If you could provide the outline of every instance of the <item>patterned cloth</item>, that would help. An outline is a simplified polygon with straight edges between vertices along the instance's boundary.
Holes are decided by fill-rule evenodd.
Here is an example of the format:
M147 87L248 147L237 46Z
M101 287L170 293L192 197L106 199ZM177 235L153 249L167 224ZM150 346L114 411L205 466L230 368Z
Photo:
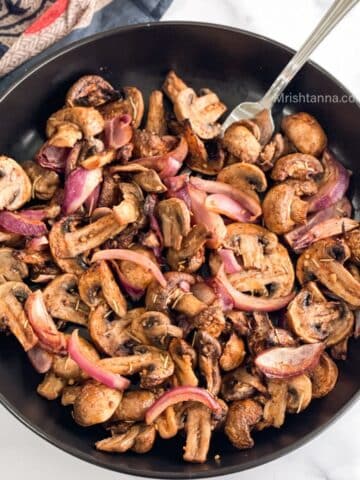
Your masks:
M43 57L80 38L121 25L159 20L170 4L172 0L0 0L0 78L0 93L39 60ZM36 59L28 60L37 55Z

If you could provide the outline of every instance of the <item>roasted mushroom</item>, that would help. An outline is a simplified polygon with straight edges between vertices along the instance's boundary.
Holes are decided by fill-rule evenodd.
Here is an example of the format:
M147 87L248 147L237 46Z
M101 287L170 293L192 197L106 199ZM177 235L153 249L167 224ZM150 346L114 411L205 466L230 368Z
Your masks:
M250 163L241 162L237 162L222 169L217 176L218 181L230 184L252 196L259 201L259 198L256 192L264 192L267 187L267 181L265 175L259 167Z
M54 171L44 168L37 163L31 161L27 161L22 164L23 168L29 177L32 183L32 196L40 200L50 200L54 195L60 184L60 179L58 174Z
M200 224L201 225L194 225L189 232L183 239L179 251L174 248L169 248L167 254L167 261L170 267L175 271L190 273L197 271L201 267L205 260L205 249L204 247L206 242L209 238L209 233L204 225Z
M135 87L128 86L123 88L120 93L121 95L119 99L101 106L99 109L105 121L110 120L119 115L123 115L127 114L131 116L132 120L132 125L135 129L139 127L144 113L144 103L141 91Z
M283 131L290 140L301 153L312 155L317 157L322 153L326 146L327 142L327 138L322 128L315 118L309 114L304 112L300 112L292 115L285 116L282 120L281 126Z
M157 207L157 211L160 219L162 232L164 241L164 247L171 247L177 251L180 250L183 238L187 236L190 231L190 213L184 201L176 198L171 198L166 200L162 200Z
M194 369L196 365L196 359L197 359L195 350L184 340L180 338L175 338L171 340L169 347L169 352L174 363L175 367L175 374L177 381L178 385L197 386L198 384L198 379L195 373Z
M186 438L186 443L184 447L184 453L183 457L186 461L194 463L203 463L206 461L211 439L211 411L204 405L194 403L186 409L186 420L185 424Z
M60 396L66 384L66 380L62 378L57 377L53 372L48 372L45 376L41 383L37 386L37 393L48 400L54 400Z
M256 138L252 132L241 122L234 122L225 131L223 139L223 144L226 150L236 157L239 161L250 163L256 163L261 151L261 146L259 142L260 137Z
M290 413L299 413L305 409L310 404L312 397L312 383L310 379L307 375L303 374L293 378L287 382L288 393L286 411Z
M327 395L335 386L336 382L338 378L338 369L334 361L330 357L329 355L324 352L320 358L320 360L316 367L312 371L308 372L312 383L312 398L321 398Z
M287 383L281 380L270 379L267 386L268 388L268 393L270 397L266 402L264 406L263 415L263 424L261 428L267 426L272 426L276 428L280 428L283 424L285 420L285 416L288 400L288 388Z
M148 426L146 425L134 425L132 426L128 426L123 433L113 435L112 437L96 442L95 446L99 450L109 452L123 453L130 449L137 453L145 453L152 449L156 435L156 431L153 425Z
M159 348L167 348L172 338L181 338L183 335L182 329L172 324L170 319L165 313L154 311L148 311L136 317L134 317L129 328L130 335L139 340L141 344L155 346Z
M166 115L164 105L163 93L159 90L155 90L151 92L149 99L148 116L147 114L146 130L152 133L154 133L160 136L166 135L167 131Z
M219 359L221 355L221 347L219 342L207 332L198 330L196 334L196 339L195 341L198 354L199 369L205 380L207 390L215 396L219 393L221 386L221 378L219 364Z
M101 114L94 108L78 107L66 107L56 112L48 118L46 129L47 138L50 138L57 132L58 128L62 126L66 122L73 124L79 128L85 138L89 139L97 135L103 131L104 127L104 120Z
M14 160L5 156L0 156L0 210L5 209L13 211L20 208L31 199L32 187L29 177L21 166Z
M254 441L251 435L251 431L260 420L262 416L262 408L259 403L252 399L236 400L230 406L225 425L225 433L234 446L239 449L245 449L253 447Z
M144 421L146 412L149 407L154 403L156 397L154 393L148 390L136 390L134 391L128 391L124 392L122 399L112 418L113 421L130 422L137 422Z
M12 248L0 248L0 284L9 281L13 281L20 282L28 276L29 272L26 263L16 256L15 252Z
M85 75L77 80L68 91L66 97L66 105L70 107L78 106L85 107L98 107L106 103L118 98L119 94L104 78L96 75Z
M288 324L292 331L305 342L310 343L323 342L328 346L334 345L342 340L350 334L352 330L354 322L354 317L352 313L344 302L327 301L315 283L309 282L298 294L289 305L287 311L287 318Z
M271 172L271 179L278 181L283 181L289 178L300 180L306 180L323 172L323 167L320 161L315 157L311 155L302 153L293 153L280 157L276 162Z
M223 377L222 381L221 396L228 402L249 398L259 394L266 394L267 390L265 386L260 379L260 377L255 373L250 372L244 367L240 367L233 371L228 373Z
M229 371L233 370L241 365L244 360L246 353L245 344L242 338L238 336L234 331L225 344L220 358L219 362L221 369L225 371Z

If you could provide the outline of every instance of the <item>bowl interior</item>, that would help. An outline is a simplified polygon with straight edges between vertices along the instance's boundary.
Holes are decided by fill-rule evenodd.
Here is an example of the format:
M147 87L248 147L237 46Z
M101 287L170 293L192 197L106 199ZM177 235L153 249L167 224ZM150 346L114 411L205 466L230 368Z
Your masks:
M128 27L84 42L44 64L12 89L0 102L0 119L1 127L0 152L21 161L31 158L43 139L45 122L49 115L61 106L68 87L82 74L100 73L117 87L134 84L142 90L146 99L151 90L160 86L168 69L175 69L186 82L195 88L207 87L217 92L230 109L241 101L258 99L290 58L290 51L265 39L231 29L200 24L178 23L163 23L150 26ZM79 428L71 418L70 410L60 406L58 402L49 402L36 395L36 387L40 380L29 364L25 355L12 338L0 336L0 400L27 425L54 444L83 459L114 470L141 476L171 478L206 477L239 471L269 461L298 446L334 419L359 392L360 380L357 369L360 362L360 348L351 342L349 358L340 364L340 378L334 391L324 399L312 402L311 406L300 415L290 415L280 430L270 429L255 435L255 447L248 451L237 451L220 435L214 436L208 462L204 465L185 465L181 459L183 440L182 436L168 441L158 441L154 449L146 455L127 454L119 455L102 454L93 448L94 441L104 437L102 428ZM359 175L355 164L360 148L360 141L355 129L360 121L360 108L354 103L300 102L293 105L278 103L275 108L276 118L283 111L306 111L316 116L328 134L330 146L347 167L353 170L352 195L356 210L360 201ZM315 95L329 95L341 97L347 94L336 81L312 64L307 64L291 85L287 92ZM220 463L214 460L215 454L221 454Z

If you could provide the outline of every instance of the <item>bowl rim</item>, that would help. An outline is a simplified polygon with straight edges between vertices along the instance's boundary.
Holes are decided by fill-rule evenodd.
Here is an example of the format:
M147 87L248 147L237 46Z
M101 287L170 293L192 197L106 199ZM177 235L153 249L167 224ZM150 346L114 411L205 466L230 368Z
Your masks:
M83 452L76 447L72 447L52 435L45 432L31 422L0 392L0 404L26 427L47 442L67 453L83 461L108 470L144 478L164 479L175 478L181 479L188 478L208 478L231 474L248 470L276 460L308 443L323 432L353 406L360 397L360 388L334 415L323 424L291 444L271 453L265 455L258 459L249 460L240 465L226 466L219 466L212 470L197 471L190 475L177 472L150 471L142 468L137 468L119 464L119 468L89 454ZM224 25L205 22L191 21L156 21L116 27L106 31L97 33L71 43L47 55L28 70L26 66L19 66L19 77L0 95L0 104L26 79L49 63L61 56L84 45L91 43L103 38L110 37L119 33L149 28L176 27L196 27L214 30L222 30L251 37L272 45L294 55L295 50L277 41L260 34L237 28ZM307 63L329 79L346 94L354 99L354 103L360 110L360 104L355 95L329 72L310 59Z

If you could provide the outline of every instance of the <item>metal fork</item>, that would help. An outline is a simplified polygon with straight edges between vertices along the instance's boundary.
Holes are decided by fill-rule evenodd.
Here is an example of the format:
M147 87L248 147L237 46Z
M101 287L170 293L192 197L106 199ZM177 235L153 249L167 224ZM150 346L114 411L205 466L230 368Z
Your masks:
M264 109L268 109L270 112L275 102L290 82L306 62L314 50L347 13L357 4L359 0L335 0L321 20L305 42L281 72L260 101L256 102L243 102L233 109L222 125L222 133L233 123L254 116ZM270 116L273 128L274 130L274 122L271 114Z

